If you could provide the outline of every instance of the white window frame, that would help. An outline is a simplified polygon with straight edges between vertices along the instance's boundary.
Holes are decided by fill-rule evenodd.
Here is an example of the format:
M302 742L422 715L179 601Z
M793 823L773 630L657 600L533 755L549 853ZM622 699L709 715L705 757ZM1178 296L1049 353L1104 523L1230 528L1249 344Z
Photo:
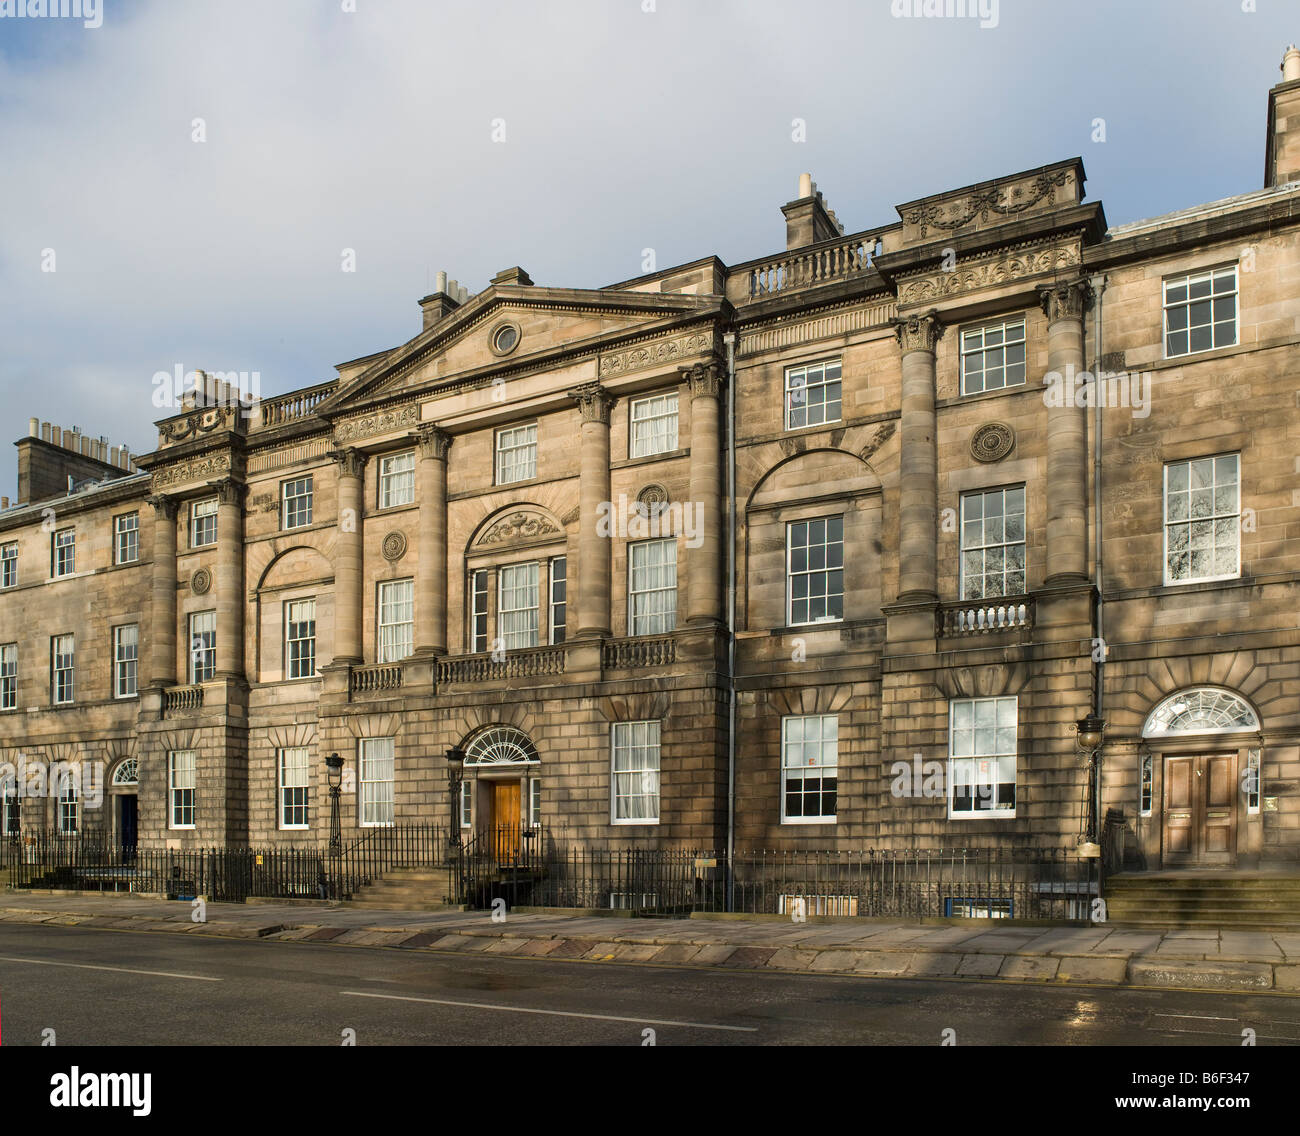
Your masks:
M414 504L416 497L415 473L416 462L414 449L381 456L379 466L378 489L378 508L382 510Z
M503 428L496 430L494 445L495 485L505 485L536 478L537 446L537 422Z
M468 654L487 652L491 643L489 621L490 576L488 569L473 569L469 574L470 618L468 640ZM477 586L482 580L482 587ZM481 621L482 631L479 631Z
M1017 695L955 699L949 702L948 756L947 767L948 783L947 800L948 818L960 820L999 819L1015 818L1016 807L957 809L954 804L958 780L955 773L958 762L977 763L981 761L991 761L997 763L995 786L1005 783L1005 763L1009 761L1012 774L1011 781L1018 799L1020 791L1018 779L1018 752L1019 736ZM981 704L993 704L994 724L975 726L975 717ZM971 733L971 754L955 754L958 731ZM993 730L993 749L998 752L981 753L977 731ZM998 734L1009 729L1013 735L1009 750L999 748ZM971 725L958 726L958 707L969 707ZM1012 726L1000 724L1005 716L1012 719ZM971 779L968 783L974 786L987 783ZM1002 713L1009 706L1010 714Z
M538 776L528 779L527 821L529 828L541 828L542 801L541 796L542 781Z
M843 421L843 385L842 358L832 358L789 366L784 369L783 398L785 427L786 431L818 428ZM816 387L821 391L821 401L817 404L823 416L817 421L811 421L810 408L807 392ZM826 408L831 401L840 408L834 417L826 416ZM826 397L826 389L832 386L838 387L838 396L830 401ZM797 408L803 411L804 421L796 426L793 422ZM797 391L800 397L794 397ZM833 376L828 373L833 370Z
M1150 753L1144 753L1139 756L1138 783L1138 816L1151 818L1154 798L1154 755Z
M51 577L56 579L75 575L76 547L75 527L69 527L53 532L51 540Z
M395 823L395 739L390 736L358 739L358 767L360 787L359 808L359 825L364 828L381 827L393 827ZM374 777L372 773L386 771L387 777ZM387 793L381 791L380 786L387 786Z
M314 513L314 480L312 475L308 474L303 476L281 482L281 530L290 530L312 525Z
M654 540L631 542L627 545L628 565L628 635L633 636L670 635L676 628L678 590L677 575L677 542L674 537ZM658 610L646 610L646 603L658 596L664 605ZM656 562L651 562L655 548L663 554ZM658 581L647 584L647 577Z
M279 830L308 830L310 826L310 772L309 747L284 747L277 751L278 784L277 801L277 817ZM301 821L287 819L290 815L302 817Z
M217 617L215 609L189 613L187 620L187 667L190 684L194 685L212 680L216 673L216 649Z
M845 596L844 585L844 554L843 514L831 514L787 522L785 536L786 560L786 626L811 626L842 622ZM812 619L796 621L794 617L794 581L797 575L811 579L818 574L837 572L841 575L839 592L831 591L828 577L826 590L819 598L824 598L829 611L832 599L838 595L840 614L822 616ZM806 567L796 573L793 566L795 548L792 539L794 529L799 526L810 526L820 522L826 525L824 541L815 546L810 541L803 547L809 551L816 546L827 550L826 565L821 568ZM830 525L832 521L840 521L840 538L838 542L830 540ZM839 546L839 563L837 567L828 566L833 558L828 552L837 542ZM811 614L811 592L803 598L803 602L808 602Z
M642 458L675 451L679 445L679 394L676 390L655 393L632 401L629 416L629 454L631 458Z
M138 696L139 660L139 624L128 624L113 627L113 693L115 698L122 699ZM127 642L127 632L132 633L133 642Z
M293 681L317 677L316 626L316 597L305 597L284 602L283 612L284 634L285 639L284 674L286 680ZM295 673L295 668L303 661L301 655L295 660L294 645L309 644L307 649L308 669L301 673ZM302 608L310 604L310 619L295 619L295 609ZM294 636L295 629L310 623L310 634Z
M131 512L114 516L114 544L113 553L115 566L139 562L139 512ZM126 522L131 522L131 526L126 528ZM129 550L130 556L124 553Z
M10 773L0 781L0 836L18 836L21 831L21 805L22 799L19 794L16 773Z
M1163 519L1162 530L1162 578L1165 586L1176 586L1240 578L1241 571L1241 452L1229 452L1165 463L1163 473L1162 510ZM1192 564L1191 525L1209 523L1212 531L1217 522L1231 521L1236 549L1234 569L1231 573L1173 578L1170 573L1170 529L1174 526L1187 526L1189 530L1187 552L1189 573ZM1192 470L1196 462L1208 461L1212 463L1212 482L1209 488L1212 502L1217 497L1219 460L1230 458L1235 461L1235 503L1233 512L1219 513L1217 502L1212 505L1213 512L1207 517L1191 518L1192 493L1206 490L1191 488ZM1188 490L1175 492L1188 494L1188 517L1170 521L1170 473L1173 468L1187 466ZM1218 549L1212 545L1212 553Z
M473 824L473 795L474 781L465 778L461 784L459 826L463 829L471 829Z
M18 643L0 644L0 711L17 709Z
M64 634L51 637L51 701L53 705L67 705L75 702L75 634ZM67 697L60 697L61 692L66 693ZM66 652L62 649L66 645Z
M382 664L396 663L410 656L413 650L414 618L414 581L412 577L396 580L379 582L377 590L376 649L376 662ZM392 616L404 614L409 617L403 619Z
M1020 485L970 491L960 496L960 547L959 554L960 596L963 601L977 601L1024 595L1026 591L1027 571L1027 502L1025 485ZM969 579L967 569L967 553L984 553L983 563L987 566L987 554L993 549L1001 549L1003 557L1003 589L994 595L981 590L981 596L968 595ZM1002 539L987 539L990 520L985 504L988 498L1000 496L1001 505ZM1019 591L1007 590L1007 577L1012 574L1006 567L1008 550L1017 547L1021 550L1020 585ZM1020 517L1020 539L1006 539L1007 517ZM981 501L981 516L977 519L968 519L967 506L976 499ZM980 542L968 544L968 526L977 524L980 531ZM1007 494L1019 494L1019 513L1008 511ZM978 575L982 584L990 574L986 569Z
M1240 344L1240 283L1239 264L1231 263L1166 278L1162 282L1162 352L1165 359L1183 358ZM1211 346L1193 349L1191 345L1191 305L1206 301L1211 303L1211 319L1208 326L1210 330ZM1232 297L1234 310L1232 341L1228 343L1216 343L1216 327L1226 321L1213 319L1215 301ZM1187 308L1187 324L1171 334L1185 333L1187 337L1187 351L1170 353L1169 313L1178 308ZM1209 280L1210 292L1204 297L1191 298L1190 291L1193 284ZM1232 278L1232 288L1218 293L1213 289L1219 279L1230 274ZM1181 286L1187 289L1186 299L1169 302L1169 290Z
M610 737L611 752L610 805L611 825L646 825L659 823L661 804L661 724L657 719L612 723ZM653 816L619 816L624 803L643 799L653 805ZM640 792L620 792L620 778L627 779L641 777ZM625 768L620 768L620 757L625 759ZM644 727L643 732L638 733L636 727Z
M196 827L197 813L197 752L193 750L178 750L168 752L168 828L172 830L192 830ZM184 759L183 763L177 759Z
M13 587L17 585L17 566L18 546L17 542L8 542L0 546L0 589Z
M190 549L215 546L218 538L218 519L219 502L215 496L192 502L190 508ZM209 537L210 529L210 539L199 539Z
M838 715L791 715L782 718L781 751L781 773L779 786L781 823L793 825L804 824L835 824L838 818ZM821 813L815 816L790 816L787 810L787 774L796 770L803 774L815 768L819 782L824 782L829 775L835 778L836 812L831 814ZM810 746L816 748L815 761L807 761ZM809 726L816 723L816 737L808 737ZM790 760L796 746L799 750L797 765ZM824 804L825 789L818 789L819 804ZM827 762L827 745L835 749L831 760ZM797 738L790 737L795 731L803 735ZM797 731L793 728L795 723L800 723ZM807 780L806 775L797 780Z
M1242 780L1242 790L1246 800L1246 815L1256 815L1260 814L1262 778L1262 753L1260 748L1252 747L1247 750L1246 771L1247 776Z
M531 648L539 645L540 593L540 563L535 561L499 566L497 573L498 595L497 620L497 637L506 650Z
M563 643L567 636L567 556L552 557L548 565L548 639L552 645ZM563 577L557 580L557 565Z
M963 397L1024 386L1027 380L1027 323L1025 315L982 323L961 329L959 343L960 390ZM977 391L968 388L968 359L979 356L982 364L979 373L982 386ZM998 351L1003 353L1002 361L993 372L1001 375L1002 383L991 387L986 380L991 370L987 365L987 354ZM1008 363L1006 356L1007 347L1019 346L1024 357L1018 364ZM1008 382L1008 370L1013 366L1020 366L1022 373L1018 381ZM987 341L991 332L1000 335L1000 342L991 344ZM978 337L978 343L968 344L968 337ZM1018 338L1008 338L1009 333L1018 332Z
M56 825L60 836L75 836L80 830L80 788L77 775L70 769L60 769L57 775L59 783L55 791L56 797Z

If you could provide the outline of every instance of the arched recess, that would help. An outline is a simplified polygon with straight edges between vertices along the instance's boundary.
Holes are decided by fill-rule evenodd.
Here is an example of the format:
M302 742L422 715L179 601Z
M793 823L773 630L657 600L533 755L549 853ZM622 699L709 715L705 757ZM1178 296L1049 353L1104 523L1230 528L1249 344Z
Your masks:
M334 634L334 568L325 551L310 544L297 544L275 551L258 575L253 594L252 628L254 632L252 648L256 662L257 681L270 682L291 678L286 668L286 646L287 622L292 620L299 635L309 615L313 617L315 669L317 673L332 657Z
M1180 690L1161 700L1152 710L1144 722L1142 736L1146 739L1159 739L1188 735L1226 734L1244 732L1257 732L1261 729L1259 715L1245 698L1225 688L1203 686Z
M840 621L879 617L883 595L881 579L882 525L881 480L867 462L858 455L834 448L813 448L780 458L758 479L746 501L742 559L743 577L738 583L739 623L744 629L755 630L789 626L818 626L811 620L823 618L810 605L805 612L798 603L792 608L788 585L787 536L791 525L832 517L842 518L841 576L826 583L833 590L838 584ZM827 561L827 571L837 570L833 561ZM831 602L826 609L833 613L837 606ZM817 567L819 562L810 559L809 567Z
M471 533L465 548L461 588L464 599L464 619L456 622L465 627L464 653L478 653L489 650L498 639L507 651L563 642L568 631L568 536L565 524L551 509L533 502L515 502L491 511Z

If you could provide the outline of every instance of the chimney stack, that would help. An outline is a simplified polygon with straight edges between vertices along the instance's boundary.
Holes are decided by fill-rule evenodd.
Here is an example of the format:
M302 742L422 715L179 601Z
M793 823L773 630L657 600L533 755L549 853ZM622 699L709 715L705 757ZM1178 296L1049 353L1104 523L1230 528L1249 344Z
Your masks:
M423 330L427 330L443 319L458 307L464 304L469 296L469 292L454 279L449 280L446 272L441 270L436 273L435 282L435 291L425 297L419 302L423 315Z
M1300 180L1300 49L1292 45L1287 48L1281 65L1282 81L1270 90L1268 104L1268 130L1266 145L1265 187L1281 186Z
M781 207L787 223L787 250L793 250L843 235L843 228L828 209L823 198L810 174L805 172L799 176L797 187L798 198Z

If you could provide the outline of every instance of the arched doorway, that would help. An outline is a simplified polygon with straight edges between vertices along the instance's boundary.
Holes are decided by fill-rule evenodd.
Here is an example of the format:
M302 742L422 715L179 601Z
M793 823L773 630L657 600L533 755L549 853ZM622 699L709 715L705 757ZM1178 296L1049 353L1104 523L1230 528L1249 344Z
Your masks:
M1141 779L1143 812L1152 813L1158 804L1159 853L1161 866L1168 868L1234 867L1240 851L1247 847L1244 820L1259 810L1259 717L1244 698L1228 690L1209 686L1180 690L1160 701L1144 722Z
M138 761L136 757L128 757L115 767L110 782L110 795L116 843L126 859L134 857L138 844Z
M461 803L461 827L474 827L499 860L510 861L518 858L522 844L541 824L541 804L540 757L529 736L515 726L493 725L479 730L465 742L465 795Z

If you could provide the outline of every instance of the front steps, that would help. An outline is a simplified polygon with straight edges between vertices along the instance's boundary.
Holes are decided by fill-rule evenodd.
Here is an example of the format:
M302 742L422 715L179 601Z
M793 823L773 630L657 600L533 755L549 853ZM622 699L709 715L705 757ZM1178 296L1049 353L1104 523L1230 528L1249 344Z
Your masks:
M1300 874L1292 875L1228 871L1208 872L1121 874L1108 878L1105 889L1108 922L1153 929L1187 929L1222 928L1234 930L1300 932Z
M461 909L456 905L447 904L446 899L452 881L448 867L422 868L394 868L359 891L347 904L352 907L409 911L436 911Z

